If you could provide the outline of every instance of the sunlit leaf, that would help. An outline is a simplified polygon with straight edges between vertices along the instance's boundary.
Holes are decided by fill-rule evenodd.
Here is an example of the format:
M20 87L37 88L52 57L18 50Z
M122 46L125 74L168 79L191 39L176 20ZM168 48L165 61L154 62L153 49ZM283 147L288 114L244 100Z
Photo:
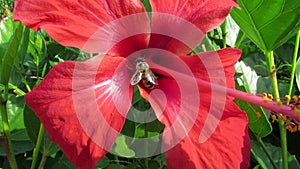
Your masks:
M117 139L113 148L112 147L112 152L113 152L119 155L120 156L130 158L135 156L135 152L131 149L128 146L126 142L126 137L124 135L120 135Z
M9 13L8 17L9 18L5 21L0 22L0 44L4 43L8 43L13 34L15 29L17 25L17 23L12 21L12 17L11 13Z
M18 97L14 95L9 95L7 103L7 109L9 125L10 125L10 130L23 129L25 128L23 120L24 101L24 98L22 97ZM3 128L2 123L0 123L0 129L2 132ZM0 117L0 121L2 121L1 115Z
M240 28L239 27L235 22L230 15L226 18L225 23L226 21L226 41L227 45L232 46L232 47L235 46L236 42L239 32Z
M237 0L238 4L240 5L241 9L233 9L231 13L232 16L241 29L261 50L265 51L269 51L273 50L281 45L291 38L300 27L300 0L262 0L258 1L252 0Z
M24 63L24 62L26 54L27 54L28 44L29 46L30 31L33 31L29 29L30 28L25 27L22 40L19 52L18 53L18 57L17 55L15 64L19 71L21 66L22 68Z
M19 25L16 29L8 46L2 59L0 73L0 82L3 84L8 84L8 83L12 68L13 68L14 62L15 59L18 51L19 45L20 45L23 33L23 28L25 27L21 24L19 24Z

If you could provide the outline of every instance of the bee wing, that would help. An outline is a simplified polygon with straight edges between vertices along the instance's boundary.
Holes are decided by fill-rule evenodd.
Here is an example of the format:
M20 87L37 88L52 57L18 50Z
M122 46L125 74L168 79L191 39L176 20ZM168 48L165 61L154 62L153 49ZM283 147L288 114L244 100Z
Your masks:
M136 71L132 77L130 83L131 81L131 85L136 85L142 78L142 73L141 73L138 71Z
M145 75L148 81L149 80L152 84L157 85L158 84L157 79L157 78L153 73L151 70L148 70Z

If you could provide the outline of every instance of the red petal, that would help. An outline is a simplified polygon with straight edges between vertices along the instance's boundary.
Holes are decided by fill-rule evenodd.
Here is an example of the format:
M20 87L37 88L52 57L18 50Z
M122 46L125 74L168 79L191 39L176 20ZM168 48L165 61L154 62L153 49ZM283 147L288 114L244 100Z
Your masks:
M222 23L229 13L232 7L238 7L237 3L232 0L209 0L205 1L201 0L188 1L184 0L177 0L176 2L172 1L158 0L150 0L152 8L152 12L159 12L166 13L178 16L183 18L191 22L197 26L202 32L206 32L213 29ZM163 24L165 23L160 23Z
M206 32L215 28L223 22L229 13L232 7L237 5L234 1L230 0L223 0L193 1L179 0L175 2L174 1L158 0L150 0L152 8L152 32L155 35L151 35L150 45L148 46L155 48L165 49L174 53L178 55L186 55L199 44L205 35Z
M191 1L180 0L175 2L174 1L154 0L150 0L152 8L152 32L151 39L149 45L150 47L155 48L165 49L178 55L186 55L199 44L205 35L206 32L215 28L221 24L225 19L233 6L238 6L234 1L230 0L225 0Z
M111 147L123 126L126 114L130 107L132 91L132 87L128 88L129 84L129 78L126 73L126 67L121 63L125 59L116 57L105 56L103 57L96 57L85 62L64 62L55 66L40 84L25 96L26 103L37 114L51 138L55 142L60 146L67 157L78 167L82 169L92 169L99 159L103 157ZM122 75L114 74L117 68L124 71Z
M233 98L226 96L226 91L222 92L215 92L214 88L206 89L197 84L195 79L201 79L213 83L229 87L234 87L234 65L242 51L235 49L224 49L216 52L210 52L202 53L197 56L186 56L179 58L169 56L165 57L153 58L153 62L148 62L153 68L153 72L164 75L158 79L158 85L151 91L140 88L142 96L149 100L159 120L166 125L163 135L164 146L166 151L167 161L170 169L175 168L247 168L249 165L250 151L250 145L247 128L248 121L246 114L237 107L233 101Z
M200 127L196 126L196 125L192 128L187 137L172 149L166 153L167 162L170 169L181 168L195 169L202 168L210 169L221 168L237 168L246 169L249 167L250 151L250 143L248 133L247 118L245 114L235 105L231 99L227 99L225 107L222 118L220 122L214 132L204 143L200 143L199 138L199 131L206 132ZM198 125L202 124L205 119L202 117L197 117ZM201 109L200 113L208 111L208 107Z
M16 0L14 11L14 19L22 22L29 27L35 30L43 29L53 38L60 43L66 46L74 46L82 49L90 37L97 31L106 24L121 17L136 13L145 12L145 10L140 0L117 1L113 0L108 1L104 0L97 1L71 0L63 0L65 1L57 0L38 0L40 1L32 0ZM146 43L145 39L144 41L139 41L135 44L142 43ZM114 29L109 31L116 33ZM108 41L112 39L104 39Z

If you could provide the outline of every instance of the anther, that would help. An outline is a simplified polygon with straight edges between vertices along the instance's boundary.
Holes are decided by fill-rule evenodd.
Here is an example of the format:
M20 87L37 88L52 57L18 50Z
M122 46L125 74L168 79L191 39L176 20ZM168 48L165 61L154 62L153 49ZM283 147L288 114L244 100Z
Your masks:
M271 115L272 123L274 123L276 119L276 115Z
M291 99L290 95L285 95L285 98L288 103L292 100Z
M254 113L256 114L256 117L260 117L262 115L258 112Z
M292 99L296 102L298 102L299 99L298 96L293 96Z
M268 94L268 98L271 100L273 100L273 95L272 94Z

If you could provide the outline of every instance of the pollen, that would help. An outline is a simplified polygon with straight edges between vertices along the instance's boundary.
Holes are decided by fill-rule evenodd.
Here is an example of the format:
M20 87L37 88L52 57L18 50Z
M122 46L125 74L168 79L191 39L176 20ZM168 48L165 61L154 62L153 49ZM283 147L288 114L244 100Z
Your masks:
M267 97L267 93L263 93L263 98Z
M279 101L277 102L278 106L282 106L283 105L282 101Z
M268 97L270 100L274 100L272 99L274 98L272 94L268 94L267 98Z
M286 129L292 133L295 132L297 132L298 128L297 125L296 125L292 123L288 124L287 123Z
M285 95L286 102L288 102L288 104L291 100L291 99L290 95Z
M272 123L274 123L276 119L276 115L271 115L272 121Z
M299 109L295 107L294 110L295 111L297 116L300 116L300 110Z
M293 109L291 110L296 110L296 106L293 104L289 104L289 106Z
M298 96L294 96L292 97L295 102L298 102L299 98Z
M268 98L264 98L266 103L271 102L269 101L273 101Z
M281 114L279 114L280 119L285 122L287 121L286 117Z
M256 117L261 117L261 114L258 112L255 113Z
M267 93L263 93L263 96L262 96L266 103L271 101L270 98L269 98Z

